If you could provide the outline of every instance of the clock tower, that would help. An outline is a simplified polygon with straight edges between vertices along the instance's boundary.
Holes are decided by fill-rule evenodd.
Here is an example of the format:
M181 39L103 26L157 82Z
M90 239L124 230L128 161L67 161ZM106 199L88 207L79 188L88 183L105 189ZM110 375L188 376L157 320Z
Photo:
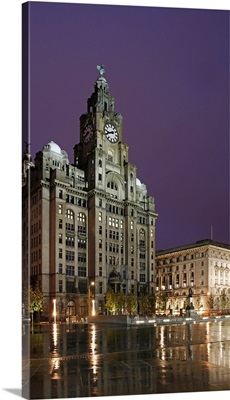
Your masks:
M76 165L86 172L86 177L90 189L98 186L97 172L100 173L94 160L100 156L106 160L105 154L110 154L109 158L118 164L123 160L127 158L128 147L122 144L122 118L121 114L115 113L115 100L111 95L109 91L109 86L104 76L105 71L103 67L98 66L100 74L94 85L94 91L87 102L87 112L80 117L80 143L74 147L74 157ZM99 187L101 188L101 183L99 183Z
M98 66L99 76L94 85L94 91L87 102L87 112L80 116L80 143L74 146L75 167L85 172L85 189L88 199L87 260L89 283L93 281L96 308L97 312L105 312L105 295L109 285L116 292L121 291L125 294L132 293L136 295L140 293L149 293L154 290L155 274L154 264L155 250L155 221L157 216L153 197L148 196L146 186L140 182L136 175L137 167L128 161L128 145L123 142L122 127L122 115L115 112L115 99L110 95L108 83L104 76L105 72L103 66Z

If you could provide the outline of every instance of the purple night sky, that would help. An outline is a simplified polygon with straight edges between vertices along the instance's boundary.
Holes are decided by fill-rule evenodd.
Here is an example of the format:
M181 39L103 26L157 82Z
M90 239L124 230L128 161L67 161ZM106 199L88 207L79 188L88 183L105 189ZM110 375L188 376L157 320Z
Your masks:
M73 162L73 147L79 140L79 118L86 110L87 100L93 91L94 83L98 76L96 64L104 64L111 94L116 99L115 110L123 115L123 139L129 146L129 161L137 166L137 177L147 185L148 192L155 198L156 211L159 215L156 230L156 244L158 250L190 243L211 237L211 226L213 226L213 240L229 243L229 11L198 10L173 8L76 4L32 2L30 8L30 134L31 152L33 157L47 143L52 140L69 153L70 162Z

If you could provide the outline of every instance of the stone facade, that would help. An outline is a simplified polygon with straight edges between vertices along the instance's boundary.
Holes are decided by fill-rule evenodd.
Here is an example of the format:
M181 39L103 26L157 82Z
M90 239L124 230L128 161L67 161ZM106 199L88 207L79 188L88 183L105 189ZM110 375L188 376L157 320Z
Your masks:
M141 183L136 174L137 167L129 162L128 147L123 141L122 132L122 116L115 112L115 99L111 96L106 79L101 75L95 82L93 93L87 102L87 112L80 117L80 142L74 146L74 165L69 162L68 154L55 143L51 141L37 153L33 164L29 156L24 154L23 160L27 160L27 164L23 163L23 261L23 285L38 285L45 296L42 316L51 319L53 310L53 300L56 299L58 319L78 316L83 317L89 314L92 300L97 314L105 313L105 296L109 284L116 293L121 290L127 294L151 293L155 291L155 223L157 216L153 197L149 196L145 184Z
M158 313L169 313L178 314L181 310L185 312L187 306L193 304L195 311L200 312L208 312L212 309L219 310L228 306L230 295L230 246L210 240L204 240L192 244L166 250L156 252L156 287L157 309ZM226 298L226 305L225 303L224 298Z

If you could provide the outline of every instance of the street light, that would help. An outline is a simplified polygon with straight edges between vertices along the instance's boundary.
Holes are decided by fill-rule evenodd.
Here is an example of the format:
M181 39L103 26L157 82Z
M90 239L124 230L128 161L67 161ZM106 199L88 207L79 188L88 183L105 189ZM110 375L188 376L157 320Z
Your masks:
M93 281L89 283L89 313L90 315L90 310L92 316L96 315L95 308L95 282ZM92 292L91 290L91 285L93 288ZM92 297L92 302L91 303L91 299ZM92 293L92 296L91 295Z
M56 325L56 318L57 314L56 307L56 299L53 299L53 310L54 322Z
M95 281L91 282L91 284L93 287L93 292L92 307L92 316L95 316L95 282L93 282Z

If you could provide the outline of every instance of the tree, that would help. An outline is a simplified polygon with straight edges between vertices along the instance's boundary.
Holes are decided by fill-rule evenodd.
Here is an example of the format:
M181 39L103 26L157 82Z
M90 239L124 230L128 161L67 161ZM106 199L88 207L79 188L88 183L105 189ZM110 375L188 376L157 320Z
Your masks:
M111 288L109 288L106 294L106 304L105 304L108 311L112 313L115 313L118 307L117 306L117 296Z
M136 295L135 295L131 293L126 296L126 311L127 311L129 315L131 315L137 311L137 299Z
M123 311L125 304L125 297L123 292L121 290L116 296L116 300L117 310L121 312Z
M224 291L223 289L220 297L220 307L223 309L227 308L228 304L228 299L226 293L225 289Z
M159 311L164 312L166 311L166 301L167 301L166 297L166 293L162 293L157 297L158 309Z
M149 296L149 313L152 314L155 312L156 300L155 294L154 293L150 293Z
M30 288L30 296L29 300L30 312L32 316L32 324L33 322L33 313L36 312L41 311L43 306L44 296L43 294L37 286L34 290L31 286Z
M214 298L212 294L213 293L211 293L208 299L207 304L207 305L209 309L210 310L214 308Z
M141 310L141 314L146 315L148 313L149 309L149 296L147 295L142 294L140 300Z
M196 304L195 302L196 305L196 307L199 311L203 306L203 304L201 302L201 297L199 294L196 299Z

